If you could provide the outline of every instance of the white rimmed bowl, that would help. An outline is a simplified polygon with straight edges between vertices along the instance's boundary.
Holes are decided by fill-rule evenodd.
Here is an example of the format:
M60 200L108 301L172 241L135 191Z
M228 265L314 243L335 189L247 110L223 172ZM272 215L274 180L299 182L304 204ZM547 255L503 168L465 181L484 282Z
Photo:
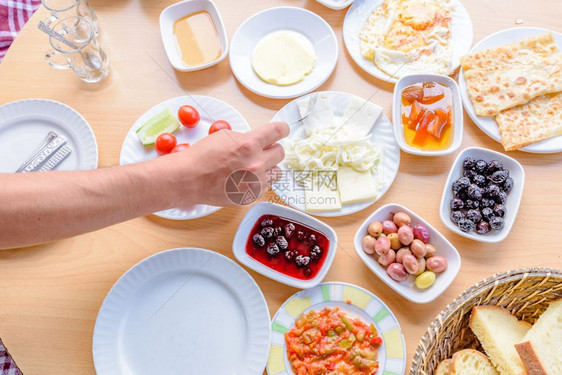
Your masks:
M232 37L229 60L233 74L240 83L249 90L261 96L279 99L286 99L300 96L315 90L327 80L335 68L338 56L338 43L334 32L328 23L323 18L312 12L298 7L278 7L265 10L255 14L243 22ZM312 71L301 81L292 85L284 86L279 86L267 83L256 74L252 66L252 56L254 48L261 39L272 32L282 30L290 30L304 35L313 44L317 61Z
M160 30L162 39L166 53L171 64L176 70L186 72L199 70L207 68L217 64L225 58L229 51L228 38L222 18L214 2L210 0L186 0L169 6L162 11L160 15ZM195 66L187 66L182 60L181 53L177 47L173 30L175 21L187 15L195 13L201 11L205 11L209 13L216 28L220 42L221 48L221 55L213 61Z
M381 207L366 219L359 228L355 235L354 242L356 253L369 268L376 275L391 288L406 299L415 303L428 303L434 300L444 292L454 280L460 269L461 263L461 258L455 247L438 231L425 220L410 210L403 206L398 204L388 204ZM429 243L437 249L437 255L445 257L448 263L448 267L444 272L436 274L436 281L432 286L426 289L419 289L414 285L415 276L410 275L407 280L400 282L391 279L387 272L387 268L380 265L377 261L375 257L364 252L362 248L362 240L364 236L368 234L367 229L370 223L377 221L391 220L393 214L399 212L405 212L412 218L411 226L422 224L427 227L430 234L430 239Z
M395 138L400 148L405 152L412 154L424 156L437 156L450 154L459 148L462 142L463 130L463 109L459 87L453 79L445 75L431 74L415 74L402 77L395 85L393 97L393 108L392 119L394 126L394 130ZM452 144L447 149L441 150L424 150L410 146L406 142L404 138L403 126L401 118L401 94L404 88L414 84L425 82L436 82L445 85L451 89L454 115L453 134Z
M333 10L340 10L345 8L352 4L354 0L315 0L319 3Z
M246 214L238 228L233 241L233 253L237 260L244 265L265 276L277 281L297 288L304 289L313 287L319 284L325 277L334 259L337 248L337 236L334 230L326 224L306 214L287 207L271 203L262 202L254 205ZM303 280L286 275L267 266L248 255L246 251L246 244L253 228L256 222L263 215L273 215L288 219L305 225L325 235L329 240L329 248L324 262L321 268L315 277L309 280Z
M525 181L525 173L521 164L516 160L501 153L487 149L478 147L470 147L462 150L456 158L452 166L443 190L440 207L440 216L443 223L452 231L462 236L476 241L488 243L495 243L503 241L509 233L515 221L521 200ZM462 177L463 164L463 159L470 156L488 162L495 159L503 163L505 168L509 169L509 174L514 180L514 185L512 190L508 195L506 203L505 226L500 230L493 230L484 235L479 234L473 231L468 233L461 231L455 223L450 218L450 202L453 197L452 184L455 180Z

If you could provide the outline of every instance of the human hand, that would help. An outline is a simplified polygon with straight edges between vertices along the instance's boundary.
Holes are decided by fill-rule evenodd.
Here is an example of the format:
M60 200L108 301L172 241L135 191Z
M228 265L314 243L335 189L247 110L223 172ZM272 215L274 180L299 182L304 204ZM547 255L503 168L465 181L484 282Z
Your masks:
M284 159L284 151L281 144L275 143L289 134L289 127L284 121L263 125L246 133L239 133L228 130L223 130L214 133L199 141L186 150L161 157L155 160L159 165L159 170L166 171L167 181L165 187L169 187L168 206L177 207L195 204L207 204L219 206L225 206L234 204L226 194L225 185L232 173L236 171L248 171L256 175L261 184L258 197L266 191L269 176L275 175L276 165Z

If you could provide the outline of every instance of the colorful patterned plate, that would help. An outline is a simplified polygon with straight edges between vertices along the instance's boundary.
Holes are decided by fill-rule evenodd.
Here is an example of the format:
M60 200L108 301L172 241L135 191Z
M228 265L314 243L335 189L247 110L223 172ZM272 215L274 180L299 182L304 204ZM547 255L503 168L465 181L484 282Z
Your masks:
M286 354L284 334L294 326L296 320L302 313L313 309L317 311L327 307L332 307L336 306L346 313L359 317L369 324L373 322L383 339L383 344L379 350L379 360L380 368L376 375L403 375L406 367L406 347L399 323L388 307L377 296L362 288L351 284L338 282L327 282L313 288L300 291L289 298L280 308L275 315L272 322L272 331L270 352L267 367L268 375L294 375Z

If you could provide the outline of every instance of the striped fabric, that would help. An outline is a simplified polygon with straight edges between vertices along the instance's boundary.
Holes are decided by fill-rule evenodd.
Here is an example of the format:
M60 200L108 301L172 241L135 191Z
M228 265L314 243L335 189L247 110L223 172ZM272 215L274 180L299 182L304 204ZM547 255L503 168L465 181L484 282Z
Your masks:
M0 0L0 62L2 60L7 51L7 50L27 21L33 14L41 4L41 0Z

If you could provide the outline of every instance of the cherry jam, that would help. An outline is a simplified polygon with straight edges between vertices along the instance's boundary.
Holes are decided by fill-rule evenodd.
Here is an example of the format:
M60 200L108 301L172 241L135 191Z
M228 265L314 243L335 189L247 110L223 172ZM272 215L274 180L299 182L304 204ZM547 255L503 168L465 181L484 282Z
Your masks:
M272 269L292 277L303 280L308 280L314 278L322 267L327 255L330 243L328 238L323 234L309 227L297 222L284 218L272 215L263 215L256 222L251 231L246 244L246 251L248 255Z

